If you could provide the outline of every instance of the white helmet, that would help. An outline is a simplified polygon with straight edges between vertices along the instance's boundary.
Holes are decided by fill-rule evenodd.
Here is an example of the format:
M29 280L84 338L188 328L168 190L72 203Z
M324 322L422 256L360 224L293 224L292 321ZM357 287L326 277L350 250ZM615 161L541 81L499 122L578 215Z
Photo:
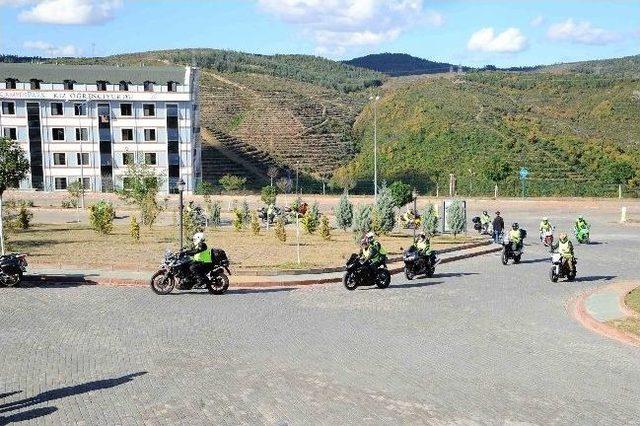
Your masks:
M196 246L205 241L205 237L203 233L201 232L199 232L193 235L193 244Z

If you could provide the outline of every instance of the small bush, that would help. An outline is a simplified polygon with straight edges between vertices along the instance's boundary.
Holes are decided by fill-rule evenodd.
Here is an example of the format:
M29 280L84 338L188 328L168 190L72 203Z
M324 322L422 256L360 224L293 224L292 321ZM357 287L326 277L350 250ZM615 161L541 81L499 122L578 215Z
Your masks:
M115 217L115 211L113 205L103 200L102 200L94 204L89 207L89 216L90 226L98 233L106 235L111 233L113 229L113 221Z
M287 239L287 236L285 226L285 221L283 216L279 216L276 220L276 221L274 229L276 238L280 241L284 243Z
M253 235L259 235L261 227L259 219L257 213L254 211L255 212L251 212L251 228Z
M150 192L142 199L140 204L141 214L141 223L150 228L151 228L162 210L161 205L157 201L155 194Z
M219 227L221 224L221 203L218 201L209 201L206 205L206 209L208 217L208 223L210 227L215 228Z
M33 213L27 208L27 203L22 200L17 216L16 221L17 227L24 230L29 228L31 221L33 217Z
M134 241L138 242L140 239L140 226L135 216L132 215L131 217L129 229L130 233L130 235Z
M451 232L456 236L464 230L466 225L465 220L465 213L462 202L458 200L454 200L448 208L447 211L447 223Z
M206 219L201 207L197 206L191 201L188 206L184 209L183 216L183 225L187 236L190 238L196 233L200 232L204 232L206 225Z
M247 180L246 178L228 174L219 179L220 184L223 188L225 192L234 192L239 191L243 189L245 185Z
M372 207L369 205L359 205L356 209L354 215L352 228L354 233L357 238L365 234L371 230L371 221Z
M434 204L429 204L426 208L422 215L422 228L425 233L430 236L434 236L438 232L439 224L439 220L438 216L437 211Z
M344 192L338 204L335 209L335 213L336 223L337 227L345 231L352 226L353 220L353 205L349 200L348 196L346 192Z
M312 207L305 212L301 219L301 223L304 230L309 234L313 234L317 230L319 223L319 216L320 216L318 204L314 203Z
M243 214L242 210L238 209L239 208L234 208L232 212L232 225L235 231L241 231L244 225Z
M323 214L321 217L319 229L319 233L322 238L327 241L331 240L330 226L328 217L327 216Z
M206 197L212 195L214 192L214 185L209 182L205 181L201 181L196 187L195 192L194 190L195 195L202 195Z
M274 204L276 203L277 191L276 187L270 186L266 186L262 188L261 193L261 199L263 203L267 205Z
M251 218L251 212L249 208L249 205L246 199L244 199L241 207L243 224L246 225L250 224Z
M394 201L390 190L383 182L383 184L379 191L377 201L374 209L376 213L377 219L379 221L373 229L376 233L383 234L387 234L391 232L395 226L395 222L396 218L394 209L395 207Z

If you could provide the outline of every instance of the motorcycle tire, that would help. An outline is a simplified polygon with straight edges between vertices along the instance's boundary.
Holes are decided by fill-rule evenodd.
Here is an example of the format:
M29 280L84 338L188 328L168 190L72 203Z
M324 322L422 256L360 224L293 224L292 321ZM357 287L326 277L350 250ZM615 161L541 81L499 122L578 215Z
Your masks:
M389 287L391 279L391 275L387 269L379 269L376 274L376 286L381 289L384 289Z
M353 273L348 272L344 275L343 279L343 283L346 289L350 291L356 290L357 286Z
M576 272L575 271L573 272L569 272L567 276L567 280L570 282L573 282L575 280L576 276Z
M501 258L502 262L503 265L507 265L508 263L509 258L508 258L507 254L503 251Z
M555 272L555 267L552 267L550 271L550 280L555 283L558 281L558 276Z
M175 287L176 282L173 275L167 274L162 270L158 270L152 277L150 283L151 288L154 293L161 295L165 295L171 293Z
M23 276L22 271L17 270L17 271L4 271L5 277L2 284L7 287L15 287L19 286L22 281Z
M220 273L212 278L212 280L207 280L206 287L209 293L216 295L220 295L224 294L227 290L229 286L229 279L227 275L223 273Z
M435 272L435 267L431 267L427 270L426 277L430 278L433 277L433 276Z
M514 262L515 264L519 264L521 261L521 255L517 256L514 257Z
M415 276L411 271L409 267L405 266L404 269L405 276L408 281L412 280L416 277Z

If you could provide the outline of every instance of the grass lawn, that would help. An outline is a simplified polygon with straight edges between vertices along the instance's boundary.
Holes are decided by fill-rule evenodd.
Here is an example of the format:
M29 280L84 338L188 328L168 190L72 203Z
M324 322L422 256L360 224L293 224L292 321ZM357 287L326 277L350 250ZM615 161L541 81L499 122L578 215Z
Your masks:
M28 253L30 264L56 264L99 269L146 270L155 270L162 261L165 250L178 248L177 228L173 226L156 226L151 230L142 226L140 242L133 241L129 235L128 225L115 225L112 235L99 235L85 224L35 224L30 229L17 232L10 237L10 250ZM248 229L239 232L226 228L206 231L208 245L225 249L231 261L233 269L296 269L314 267L341 266L352 252L357 251L358 247L354 241L352 233L333 230L331 241L325 241L318 235L307 235L301 229L300 238L300 265L297 261L295 228L287 227L287 243L281 242L275 238L273 230L262 229L260 235L254 236ZM399 234L381 237L381 242L391 255L400 253L400 247L406 248L411 242L411 236ZM451 236L435 237L433 244L436 249L470 241L477 237L458 236L455 240Z
M628 317L624 319L611 321L612 325L621 330L639 335L640 335L640 288L639 286L626 295L625 300L625 304L639 314L636 318Z

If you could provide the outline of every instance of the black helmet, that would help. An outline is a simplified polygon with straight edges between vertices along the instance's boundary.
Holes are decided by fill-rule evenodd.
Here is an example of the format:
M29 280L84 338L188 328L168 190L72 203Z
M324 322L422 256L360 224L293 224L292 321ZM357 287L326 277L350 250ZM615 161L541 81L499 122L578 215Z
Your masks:
M519 224L516 222L515 221L512 225L512 229L515 230L519 229Z

